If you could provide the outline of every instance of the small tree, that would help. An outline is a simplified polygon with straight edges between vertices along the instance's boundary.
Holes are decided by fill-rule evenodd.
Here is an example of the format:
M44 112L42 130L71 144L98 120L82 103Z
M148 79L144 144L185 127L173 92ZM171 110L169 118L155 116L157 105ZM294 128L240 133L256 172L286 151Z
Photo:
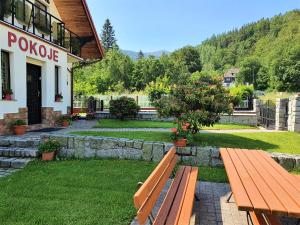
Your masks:
M144 54L141 49L138 54L137 59L140 59L144 58Z
M115 100L111 100L109 104L110 104L109 109L111 115L116 117L117 119L124 120L128 118L135 118L137 115L140 109L140 108L137 104L133 98L129 98L125 96Z
M210 76L201 76L197 81L193 80L183 85L174 86L171 91L170 95L162 97L157 103L158 109L160 116L169 117L176 117L180 121L188 122L190 124L189 128L193 133L197 133L202 126L212 126L220 120L220 115L223 113L231 113L233 108L228 90L222 87L221 80Z
M109 19L106 19L106 20L103 26L101 37L102 43L105 50L108 51L110 49L118 49L117 40L115 36L115 32L111 23Z

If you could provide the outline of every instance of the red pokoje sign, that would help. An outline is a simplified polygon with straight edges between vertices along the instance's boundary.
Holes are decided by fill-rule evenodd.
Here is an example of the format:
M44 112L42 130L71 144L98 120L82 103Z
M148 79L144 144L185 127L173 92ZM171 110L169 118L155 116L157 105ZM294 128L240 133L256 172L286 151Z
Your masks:
M26 37L22 36L18 36L12 32L8 32L8 46L11 47L14 45L17 45L21 51L25 52L29 52L32 55L39 56L42 58L54 61L54 62L58 62L58 51L50 47L47 48L46 46L35 41L29 40Z

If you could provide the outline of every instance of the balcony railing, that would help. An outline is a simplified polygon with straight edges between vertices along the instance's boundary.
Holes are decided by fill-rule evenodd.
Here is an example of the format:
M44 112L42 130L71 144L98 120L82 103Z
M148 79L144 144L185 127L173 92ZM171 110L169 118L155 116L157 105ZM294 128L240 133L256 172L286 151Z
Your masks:
M23 30L33 34L43 39L53 43L62 47L66 49L71 53L77 56L81 56L81 46L80 37L66 28L64 23L59 19L33 3L28 0L0 0L0 20L4 21L10 24Z

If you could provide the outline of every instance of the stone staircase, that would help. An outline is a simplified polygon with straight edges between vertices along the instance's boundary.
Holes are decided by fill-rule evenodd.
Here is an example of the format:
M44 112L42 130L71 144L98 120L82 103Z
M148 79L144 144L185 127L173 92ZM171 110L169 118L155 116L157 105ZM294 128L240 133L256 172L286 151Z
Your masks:
M26 137L22 137L10 136L8 137L0 136L0 168L8 168L19 169L25 167L29 162L38 157L38 152L37 147L40 142L40 137L38 136Z

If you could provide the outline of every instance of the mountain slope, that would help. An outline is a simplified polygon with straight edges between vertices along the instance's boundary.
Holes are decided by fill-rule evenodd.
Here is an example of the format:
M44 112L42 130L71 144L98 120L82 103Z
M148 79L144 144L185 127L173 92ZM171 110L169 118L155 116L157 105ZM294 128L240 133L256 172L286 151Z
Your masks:
M143 52L145 57L149 57L150 55L154 56L158 58L163 54L169 54L169 52L168 51L160 50L161 51L147 52ZM121 50L124 54L129 56L134 60L136 60L138 57L139 52L137 52L129 50Z

